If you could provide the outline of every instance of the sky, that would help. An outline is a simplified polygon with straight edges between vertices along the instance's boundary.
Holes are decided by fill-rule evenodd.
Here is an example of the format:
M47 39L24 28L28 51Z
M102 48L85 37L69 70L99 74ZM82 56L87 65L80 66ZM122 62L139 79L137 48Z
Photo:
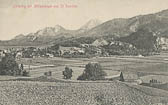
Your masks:
M46 27L53 27L56 25L60 25L67 29L74 30L79 28L91 19L98 19L102 21L103 22L116 18L129 18L134 16L158 12L165 9L168 9L168 0L0 0L0 40L7 40L11 39L20 34L24 34L25 35L29 33L33 33L40 29L42 29ZM57 8L34 8L34 5L53 6L57 6ZM74 8L71 8L65 7L65 5L70 5ZM22 8L26 6L33 6L29 8ZM65 8L61 8L61 5L64 5L64 7ZM19 9L18 6L23 6Z

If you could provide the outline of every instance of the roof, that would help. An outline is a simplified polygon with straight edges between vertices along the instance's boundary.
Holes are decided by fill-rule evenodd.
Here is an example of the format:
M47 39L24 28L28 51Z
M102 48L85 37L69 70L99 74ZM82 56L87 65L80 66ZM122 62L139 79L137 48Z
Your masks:
M108 42L105 40L101 38L102 39L98 39L93 42L92 45L97 46L101 46L108 45Z
M127 73L123 72L123 76L125 80L134 80L139 78L137 74L131 73Z
M84 51L84 49L77 47L65 47L61 46L60 45L59 50L68 51Z

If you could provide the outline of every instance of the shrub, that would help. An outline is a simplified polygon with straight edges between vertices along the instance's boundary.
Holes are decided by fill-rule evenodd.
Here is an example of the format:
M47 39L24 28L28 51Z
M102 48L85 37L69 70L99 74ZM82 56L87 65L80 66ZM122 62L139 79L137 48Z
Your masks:
M101 65L98 63L88 63L85 67L85 69L82 75L81 75L76 79L81 80L101 80L105 78L103 77L107 75L106 74L102 69Z
M22 76L30 76L28 71L24 70L22 73Z
M71 79L73 70L66 66L64 71L63 72L64 79Z

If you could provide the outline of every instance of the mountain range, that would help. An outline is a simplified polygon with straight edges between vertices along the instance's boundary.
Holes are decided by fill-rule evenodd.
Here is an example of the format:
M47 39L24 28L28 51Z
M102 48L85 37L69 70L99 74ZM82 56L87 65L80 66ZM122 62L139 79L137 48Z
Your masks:
M25 35L21 34L10 40L6 41L0 41L0 46L6 46L4 45L11 46L9 45L14 46L12 45L19 46L28 46L47 45L64 41L77 39L82 38L96 38L94 39L105 37L108 39L111 38L117 38L126 37L136 32L140 29L147 29L151 32L152 32L154 36L163 37L168 37L168 10L163 10L163 11L156 13L144 15L141 15L130 18L118 18L107 21L103 23L100 21L96 19L91 20L87 22L87 23L76 30L70 30L66 29L59 25L57 25L54 27L47 27L43 29L39 30L34 33L29 33L31 34Z

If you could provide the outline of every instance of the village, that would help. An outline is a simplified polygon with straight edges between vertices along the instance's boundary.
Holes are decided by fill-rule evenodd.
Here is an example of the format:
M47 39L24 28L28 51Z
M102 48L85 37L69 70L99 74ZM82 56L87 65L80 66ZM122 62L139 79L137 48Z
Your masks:
M94 41L93 43L89 44L80 44L79 47L73 46L75 47L70 47L58 45L49 47L34 47L16 48L1 49L0 52L0 56L1 58L5 57L6 54L12 54L19 65L19 68L24 68L20 66L22 65L25 69L25 73L31 72L29 76L32 78L33 77L46 76L50 78L55 78L63 80L63 75L62 73L66 66L72 68L73 72L72 77L69 81L76 81L80 75L83 71L86 64L96 62L101 64L103 69L107 74L103 80L108 81L117 81L122 80L122 82L128 83L136 85L142 85L154 87L158 88L159 85L163 85L168 83L162 79L160 79L161 74L160 76L156 76L154 72L150 73L150 75L144 68L143 72L138 69L134 71L128 69L136 65L132 64L136 62L141 62L141 58L145 60L149 57L145 57L139 53L136 52L136 55L131 55L133 54L136 49L132 44L122 42L118 41L113 41L109 42L101 38ZM127 54L125 52L120 54L115 52L121 52L123 51L130 52L132 51L133 53ZM45 63L42 61L49 62L53 61L52 62L56 61L57 63L58 64L52 63ZM129 63L127 62L132 62L130 66L125 65L125 63ZM117 67L118 68L112 66L116 63L118 62L118 63ZM141 68L142 65L139 65L139 63L135 63ZM69 62L63 64L57 62ZM39 74L33 73L39 70ZM112 50L108 48L110 47L108 46L112 46ZM106 46L108 50L102 48L106 48ZM108 59L112 59L109 62ZM86 62L81 61L84 60L86 60ZM122 66L118 67L120 64ZM124 79L121 79L121 75L122 77ZM124 65L121 63L124 62ZM115 62L114 64L111 62ZM101 59L103 60L98 60ZM103 61L106 60L108 61ZM59 65L58 67L56 66ZM57 70L60 69L59 71ZM153 76L151 75L154 74Z
M0 50L0 56L3 57L5 53L10 53L15 54L15 56L17 59L22 58L28 58L45 57L79 57L83 57L105 56L110 56L113 52L104 51L107 50L102 48L105 46L111 46L122 47L126 47L124 48L128 50L129 53L129 49L137 49L131 44L130 44L118 41L113 41L109 43L109 42L101 38L94 41L93 43L89 44L80 44L79 47L74 46L70 47L69 47L58 45L54 48L56 46L48 47L35 47L17 48L5 48ZM117 51L115 53L115 48L114 51L114 55L116 54L117 56ZM121 52L123 51L119 51L120 50L119 48L118 51L118 52ZM118 53L119 55L121 53ZM124 56L124 53L123 54Z

